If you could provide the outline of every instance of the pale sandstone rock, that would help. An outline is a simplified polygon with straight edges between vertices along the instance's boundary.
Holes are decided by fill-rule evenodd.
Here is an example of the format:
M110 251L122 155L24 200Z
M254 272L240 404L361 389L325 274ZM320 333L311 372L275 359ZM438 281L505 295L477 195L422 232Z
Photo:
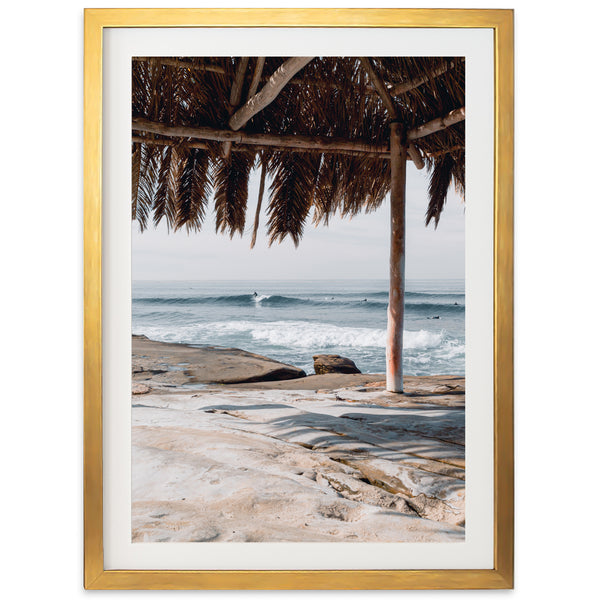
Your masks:
M464 447L454 440L464 439L464 410L460 407L434 404L435 396L402 402L379 390L365 392L350 388L328 392L244 389L238 387L210 388L194 393L180 389L169 393L155 391L133 401L132 540L152 542L301 541L464 542Z
M132 394L137 395L150 393L151 389L150 387L144 384L139 383L136 383L132 384Z

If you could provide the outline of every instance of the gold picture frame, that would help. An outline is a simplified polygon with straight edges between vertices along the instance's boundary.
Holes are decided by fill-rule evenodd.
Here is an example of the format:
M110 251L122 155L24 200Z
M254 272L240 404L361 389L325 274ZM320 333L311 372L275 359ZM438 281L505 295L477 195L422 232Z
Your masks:
M87 589L464 589L509 588L513 587L514 519L513 478L513 112L513 12L509 10L377 9L86 9L84 52L84 301L85 311L84 334L84 584ZM241 27L486 28L494 31L494 114L494 359L494 569L391 570L107 570L104 566L103 531L102 288L102 40L104 28L132 28L169 27Z

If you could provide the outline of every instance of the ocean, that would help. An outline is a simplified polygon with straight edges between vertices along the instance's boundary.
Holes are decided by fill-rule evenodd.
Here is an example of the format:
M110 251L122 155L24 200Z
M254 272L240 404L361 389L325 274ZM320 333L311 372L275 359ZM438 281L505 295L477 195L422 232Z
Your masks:
M132 287L132 325L134 334L143 334L153 340L201 345L236 347L303 368L308 374L314 373L312 355L317 354L338 354L352 359L361 371L367 373L384 373L388 292L387 280L293 280L283 281L135 281ZM406 375L425 375L442 374L465 375L465 305L464 280L408 280L406 286L404 349L404 369Z

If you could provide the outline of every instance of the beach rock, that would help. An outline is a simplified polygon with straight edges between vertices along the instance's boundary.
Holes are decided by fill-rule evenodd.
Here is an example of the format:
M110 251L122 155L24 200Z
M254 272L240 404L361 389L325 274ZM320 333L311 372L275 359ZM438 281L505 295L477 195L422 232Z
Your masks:
M166 384L171 383L177 385L189 383L211 383L228 384L286 380L307 377L302 369L236 348L206 347L197 348L185 344L157 342L141 336L134 336L132 340L132 363L134 378Z
M332 373L341 373L346 374L361 373L352 360L338 355L329 354L313 355L315 373L318 375Z
M144 384L140 383L135 383L133 384L132 385L132 394L136 395L149 393L151 391L150 387Z

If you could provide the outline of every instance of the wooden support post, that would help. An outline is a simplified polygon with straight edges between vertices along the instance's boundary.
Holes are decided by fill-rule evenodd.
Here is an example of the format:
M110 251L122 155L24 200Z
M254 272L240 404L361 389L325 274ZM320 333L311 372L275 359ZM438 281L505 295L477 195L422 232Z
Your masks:
M403 393L403 372L402 365L404 313L405 265L405 209L407 145L406 134L402 131L400 123L394 122L390 126L390 151L391 183L390 196L391 216L390 259L390 279L388 313L386 359L387 363L386 376L386 389L391 392Z

